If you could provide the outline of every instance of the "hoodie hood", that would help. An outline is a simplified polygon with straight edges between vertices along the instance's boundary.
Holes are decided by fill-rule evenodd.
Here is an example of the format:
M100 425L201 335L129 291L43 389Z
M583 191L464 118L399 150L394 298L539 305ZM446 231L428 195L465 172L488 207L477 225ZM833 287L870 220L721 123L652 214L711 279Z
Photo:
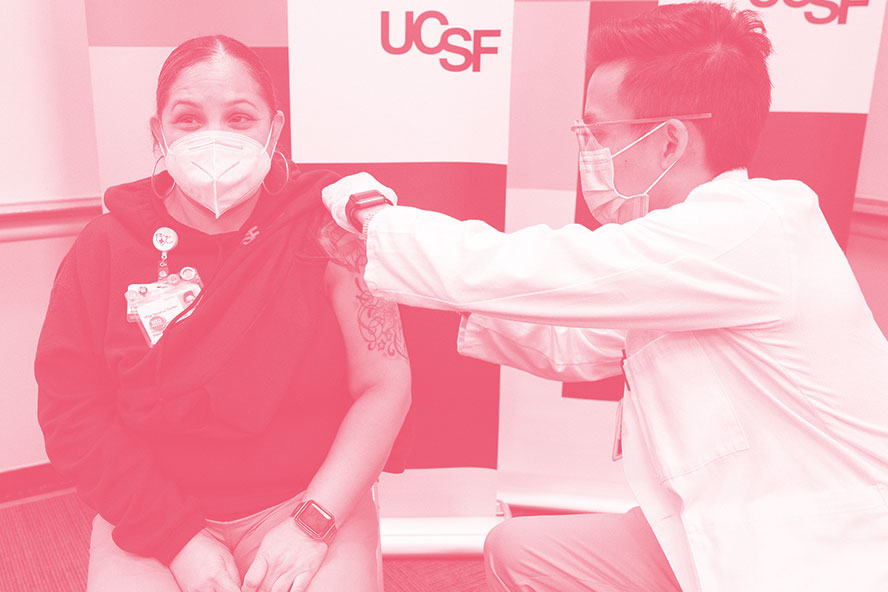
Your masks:
M152 190L150 177L128 183L111 187L106 192L104 198L104 205L115 219L131 232L141 234L146 230L152 231L161 226L166 225L171 218L166 212L161 200ZM157 175L157 179L164 186L168 187L172 180L170 176L165 171Z
M289 180L279 193L269 194L263 186L258 201L253 211L238 233L256 226L280 225L289 223L296 217L308 214L320 218L326 216L320 197L320 189L337 180L338 176L330 171L320 170L304 173L293 163L289 163ZM105 192L104 203L110 214L128 231L138 237L150 236L161 226L172 227L181 238L188 237L192 240L209 236L182 223L170 216L163 204L162 199L153 191L151 177L111 187ZM164 192L173 185L172 178L165 170L155 175L155 183ZM267 178L279 178L283 173L283 166L272 167ZM280 181L270 180L274 186Z

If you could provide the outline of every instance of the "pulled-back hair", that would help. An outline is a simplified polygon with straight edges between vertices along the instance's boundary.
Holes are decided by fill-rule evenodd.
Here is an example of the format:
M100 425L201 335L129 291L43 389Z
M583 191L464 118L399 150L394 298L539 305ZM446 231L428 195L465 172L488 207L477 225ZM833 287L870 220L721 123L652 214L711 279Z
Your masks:
M754 11L730 9L714 2L695 2L686 4L664 5L633 18L604 23L590 33L588 52L590 72L603 63L625 60L628 65L618 96L633 108L635 117L641 118L711 112L712 119L699 121L698 126L705 141L708 164L717 172L748 166L753 155L770 106L771 84L766 61L772 49L760 17Z
M170 88L183 70L198 63L227 56L238 59L246 68L259 87L261 95L273 112L279 108L271 76L266 67L252 50L242 43L226 35L212 35L189 39L175 48L166 59L159 74L156 92L156 110L159 117L167 101Z

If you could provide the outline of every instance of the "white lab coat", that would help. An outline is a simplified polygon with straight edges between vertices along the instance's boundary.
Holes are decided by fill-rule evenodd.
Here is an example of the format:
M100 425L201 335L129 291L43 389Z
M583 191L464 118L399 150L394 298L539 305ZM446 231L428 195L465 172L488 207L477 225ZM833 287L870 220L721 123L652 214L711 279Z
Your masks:
M460 222L439 214L401 207L381 210L368 225L368 262L365 278L374 293L409 305L474 312L461 326L460 351L481 358L522 367L541 375L579 381L618 373L623 346L628 387L623 402L623 447L626 476L685 592L816 591L885 592L888 588L888 344L876 325L855 280L818 207L816 195L801 182L752 179L740 170L726 173L692 191L685 202L622 225L607 225L593 232L574 224L555 230L540 225L505 235L478 221Z

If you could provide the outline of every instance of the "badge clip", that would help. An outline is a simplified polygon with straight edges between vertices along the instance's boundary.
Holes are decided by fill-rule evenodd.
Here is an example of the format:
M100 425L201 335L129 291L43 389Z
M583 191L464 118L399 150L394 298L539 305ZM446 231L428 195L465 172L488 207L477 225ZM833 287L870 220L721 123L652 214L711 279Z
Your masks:
M160 260L158 264L158 281L163 280L169 276L168 265L168 252L175 248L178 242L178 238L177 234L173 229L166 227L161 227L154 232L153 239L153 245L161 254Z

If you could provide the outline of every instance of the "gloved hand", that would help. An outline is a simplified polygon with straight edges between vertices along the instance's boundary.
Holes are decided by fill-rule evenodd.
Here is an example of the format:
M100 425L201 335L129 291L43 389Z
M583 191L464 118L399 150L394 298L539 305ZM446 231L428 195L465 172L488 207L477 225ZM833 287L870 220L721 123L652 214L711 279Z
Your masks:
M356 193L373 190L379 191L394 204L397 204L397 194L390 188L383 185L367 172L362 172L344 177L336 182L322 189L322 197L324 204L337 224L344 229L353 233L361 232L352 226L346 218L345 209L350 196Z

